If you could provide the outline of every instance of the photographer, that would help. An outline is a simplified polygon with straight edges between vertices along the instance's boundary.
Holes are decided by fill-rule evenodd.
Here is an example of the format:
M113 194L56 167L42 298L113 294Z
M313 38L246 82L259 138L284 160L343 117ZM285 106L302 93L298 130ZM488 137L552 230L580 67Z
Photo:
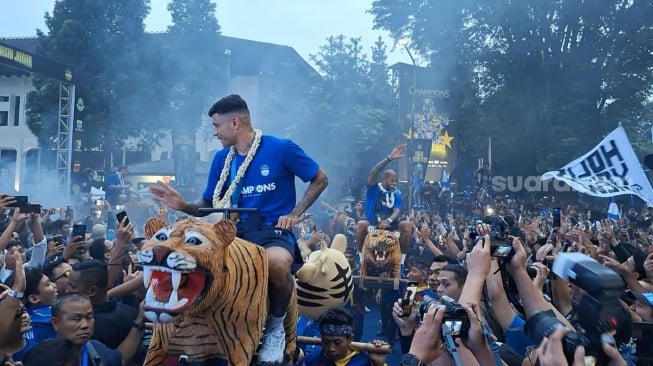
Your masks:
M514 250L514 256L504 264L514 280L525 311L527 320L526 332L534 341L541 342L534 354L529 354L529 359L534 365L537 358L546 355L545 361L554 358L563 363L556 363L552 361L551 365L564 364L568 361L575 362L581 355L585 358L585 349L578 350L576 346L583 343L583 336L571 331L573 327L565 318L558 313L554 307L545 300L530 278L526 270L526 252L520 240L515 237L511 237ZM603 351L610 359L610 365L627 365L615 346L616 342L612 336L607 335L601 338L600 346ZM553 352L550 346L555 344L554 348L558 348L557 337L563 340L564 352ZM558 335L553 336L555 330L559 331ZM545 364L540 361L541 366Z
M415 331L409 347L402 360L402 365L420 366L425 365L449 365L454 364L454 360L448 352L443 340L442 325L445 319L446 307L433 304L429 306L423 317L420 327ZM457 344L458 363L462 365L497 365L487 342L476 305L468 304L463 307L469 320L469 329L467 333L462 335L461 342Z
M448 329L446 334L439 333L443 338L448 350L445 356L439 355L432 359L434 354L421 347L427 347L428 343L422 342L420 334L433 331L422 329L431 326L427 321L429 314L434 315L433 306L429 302L425 302L420 305L420 311L424 312L424 307L430 307L424 316L423 322L414 334L412 341L410 338L416 325L413 320L417 317L414 313L406 317L402 317L403 312L400 301L396 302L393 309L393 317L399 326L402 337L402 351L406 349L409 341L411 344L409 353L403 357L405 361L416 358L425 363L438 359L434 364L448 364L452 362L464 365L496 365L500 361L490 348L488 337L488 333L484 331L478 311L484 280L490 270L490 237L486 234L475 245L467 260L469 276L463 276L463 285L456 285L456 291L445 288L449 280L447 272L451 273L456 278L456 271L452 271L453 265L445 266L440 273L440 287L438 291L442 299L447 299L451 295L465 305L461 306L454 302L449 302L447 316L459 316L462 309L466 314L465 320L458 318L452 320L447 318L447 325L452 324L453 329ZM430 344L434 347L441 347L442 341L438 339ZM456 331L460 331L461 342L455 342L452 337L457 337ZM478 231L485 234L488 228L484 226L479 226ZM438 316L438 321L436 327L441 328L443 317ZM469 325L465 332L465 323Z

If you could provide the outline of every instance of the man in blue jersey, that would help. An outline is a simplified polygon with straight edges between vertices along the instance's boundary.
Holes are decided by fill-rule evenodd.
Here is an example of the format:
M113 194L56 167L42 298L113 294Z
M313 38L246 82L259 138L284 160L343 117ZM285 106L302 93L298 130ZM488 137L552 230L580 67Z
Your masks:
M406 146L402 143L393 148L392 152L386 157L380 161L371 169L366 187L365 202L365 212L366 220L359 221L357 225L356 242L358 249L361 250L370 225L382 229L400 232L400 245L402 253L406 253L410 243L410 237L412 233L412 224L408 221L399 221L402 207L402 195L396 187L398 181L397 174L393 169L388 169L383 172L381 182L377 182L379 173L392 161L400 158L404 156Z
M150 189L156 199L174 209L182 211L194 216L200 216L199 207L224 207L257 208L256 213L241 213L237 223L239 237L265 247L268 257L270 272L269 282L270 312L265 328L262 345L258 352L259 362L282 362L285 345L285 333L282 322L294 288L292 275L303 263L292 229L329 183L327 175L314 160L292 141L262 134L260 130L254 130L246 102L238 95L229 95L217 101L208 112L213 122L214 134L225 147L214 156L206 188L200 200L194 203L186 202L176 190L162 182ZM310 183L300 201L296 203L295 176Z

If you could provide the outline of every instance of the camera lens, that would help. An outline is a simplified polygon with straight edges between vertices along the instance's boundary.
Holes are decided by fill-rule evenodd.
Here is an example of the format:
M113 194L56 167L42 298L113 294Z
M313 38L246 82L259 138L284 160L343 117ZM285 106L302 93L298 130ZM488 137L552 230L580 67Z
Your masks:
M557 319L553 311L549 310L540 312L527 319L524 329L527 336L535 342L539 344L544 337L548 337L558 329L566 326L558 319ZM570 364L573 362L575 350L579 345L587 346L589 343L588 339L583 335L574 331L571 331L566 333L563 339L563 347L565 356Z
M419 307L419 310L420 318L423 319L424 315L428 312L429 308L433 305L438 306L442 305L440 302L428 296L425 296L423 301L422 302Z

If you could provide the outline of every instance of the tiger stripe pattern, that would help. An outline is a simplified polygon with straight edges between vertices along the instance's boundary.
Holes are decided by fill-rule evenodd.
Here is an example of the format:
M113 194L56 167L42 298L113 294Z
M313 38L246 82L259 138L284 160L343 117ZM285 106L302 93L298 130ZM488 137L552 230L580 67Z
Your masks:
M361 267L361 274L364 276L378 276L382 273L389 272L392 278L400 278L401 252L399 242L399 233L375 228L368 233L364 241L363 247L361 252L363 257Z
M264 248L236 237L236 228L229 220L223 220L214 225L204 222L190 219L177 222L173 226L160 229L144 245L138 256L144 267L144 279L148 292L144 306L147 318L154 322L153 335L144 365L151 366L163 364L167 356L174 355L187 355L190 362L199 362L216 359L227 359L229 365L249 365L259 344L267 315L268 299L268 262ZM286 319L292 318L292 312ZM295 337L292 331L289 336ZM180 278L176 271L181 272Z

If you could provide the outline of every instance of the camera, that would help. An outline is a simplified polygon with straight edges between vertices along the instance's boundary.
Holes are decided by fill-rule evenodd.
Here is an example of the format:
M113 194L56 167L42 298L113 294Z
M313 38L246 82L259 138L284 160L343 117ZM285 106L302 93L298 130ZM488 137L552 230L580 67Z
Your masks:
M555 313L551 310L546 310L538 313L528 318L525 324L524 330L527 336L534 341L539 344L544 337L548 337L559 328L565 327L564 323L555 317ZM571 331L566 333L562 341L564 354L570 365L573 361L576 348L581 345L585 347L589 346L589 339L581 333Z
M492 243L490 247L490 252L491 256L498 258L508 259L512 258L515 253L514 247L507 240L506 244L496 244Z
M577 312L577 318L571 321L578 330L582 328L583 332L567 333L564 340L565 351L568 361L572 361L575 348L579 345L584 345L587 355L597 357L600 366L607 357L602 351L601 342L601 336L608 331L616 330L615 338L618 344L626 342L630 339L631 320L630 316L620 305L619 298L625 289L625 284L622 278L614 271L602 265L591 257L578 253L559 253L553 263L552 270L557 276L574 284L583 290L583 295L579 303L574 304L574 308L583 310ZM557 329L560 321L551 313L543 312L535 315L527 320L525 328L527 335L537 342Z
M432 305L438 306L445 305L445 311L442 322L442 326L447 329L451 336L456 337L467 334L469 330L470 324L467 312L463 307L452 299L445 296L442 297L440 302L427 296L425 296L423 301L420 305L419 310L420 316L422 319Z

